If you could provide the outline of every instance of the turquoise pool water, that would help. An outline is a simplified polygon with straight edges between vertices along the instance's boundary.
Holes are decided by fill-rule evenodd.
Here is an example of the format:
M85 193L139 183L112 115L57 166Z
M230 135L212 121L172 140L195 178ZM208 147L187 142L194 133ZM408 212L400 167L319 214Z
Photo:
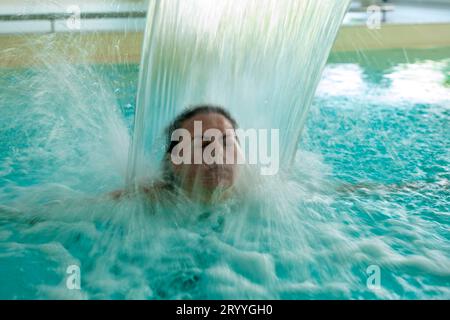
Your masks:
M72 66L50 69L0 70L0 245L0 299L42 298L121 299L234 298L317 299L385 299L450 298L450 196L449 191L450 139L450 51L442 49L414 55L403 51L334 55L326 68L300 144L294 166L279 176L256 183L244 199L235 199L213 208L200 208L194 204L176 204L170 208L160 208L137 197L119 202L108 200L102 195L123 185L133 117L138 65L97 66ZM67 268L73 265L80 267L81 290L72 290L67 284ZM379 272L378 286L371 287L371 276L374 266Z

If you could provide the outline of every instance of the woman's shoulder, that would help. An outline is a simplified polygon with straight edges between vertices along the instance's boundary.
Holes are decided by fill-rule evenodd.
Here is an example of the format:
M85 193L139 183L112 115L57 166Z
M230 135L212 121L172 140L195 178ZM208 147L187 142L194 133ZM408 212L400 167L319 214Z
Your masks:
M171 185L164 181L155 181L150 183L140 184L135 190L131 190L123 189L114 191L108 194L114 200L120 200L126 197L130 197L138 195L143 195L147 197L152 200L159 200L172 189Z

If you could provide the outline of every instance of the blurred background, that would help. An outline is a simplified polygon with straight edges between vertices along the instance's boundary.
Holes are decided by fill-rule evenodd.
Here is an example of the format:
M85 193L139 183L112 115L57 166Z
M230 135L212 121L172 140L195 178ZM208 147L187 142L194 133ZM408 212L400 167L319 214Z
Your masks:
M133 31L143 30L145 26L145 16L148 0L53 0L49 1L43 0L0 0L0 33L5 34L47 32L60 32L75 31L79 32L124 30ZM348 25L365 25L370 16L374 14L374 9L373 5L377 6L382 18L382 22L388 24L437 23L450 23L450 0L354 0L344 23ZM70 17L79 16L81 21L80 25L71 25L66 20Z
M149 0L0 0L0 67L25 67L41 63L35 55L44 52L61 52L61 56L74 63L139 64L140 61L146 21L146 12ZM354 0L351 5L332 49L332 57L347 52L359 52L359 57L366 59L366 55L362 53L368 50L401 50L401 56L405 58L405 52L412 50L450 47L450 0ZM383 63L384 59L377 59L377 64ZM394 55L389 55L390 60Z

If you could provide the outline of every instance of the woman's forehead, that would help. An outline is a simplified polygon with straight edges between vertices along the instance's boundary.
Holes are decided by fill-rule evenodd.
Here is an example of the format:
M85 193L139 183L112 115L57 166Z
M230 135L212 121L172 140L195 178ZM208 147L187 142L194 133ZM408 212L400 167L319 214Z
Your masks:
M203 132L209 129L216 129L225 132L225 130L234 129L232 123L224 116L218 113L204 113L202 114L198 114L188 119L183 122L182 127L193 133L196 124L199 128L200 123Z

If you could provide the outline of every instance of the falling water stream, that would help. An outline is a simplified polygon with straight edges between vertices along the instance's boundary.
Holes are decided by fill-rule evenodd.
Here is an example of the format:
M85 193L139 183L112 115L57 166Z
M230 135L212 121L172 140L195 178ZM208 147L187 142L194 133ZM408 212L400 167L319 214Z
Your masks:
M206 0L182 1L150 1L142 58L133 141L129 164L129 182L141 175L147 163L160 159L163 144L160 139L164 129L180 110L192 105L209 103L223 106L231 111L243 128L280 129L280 151L281 163L288 165L292 162L305 121L306 116L328 56L350 1L248 0L244 1L220 0L213 2Z

